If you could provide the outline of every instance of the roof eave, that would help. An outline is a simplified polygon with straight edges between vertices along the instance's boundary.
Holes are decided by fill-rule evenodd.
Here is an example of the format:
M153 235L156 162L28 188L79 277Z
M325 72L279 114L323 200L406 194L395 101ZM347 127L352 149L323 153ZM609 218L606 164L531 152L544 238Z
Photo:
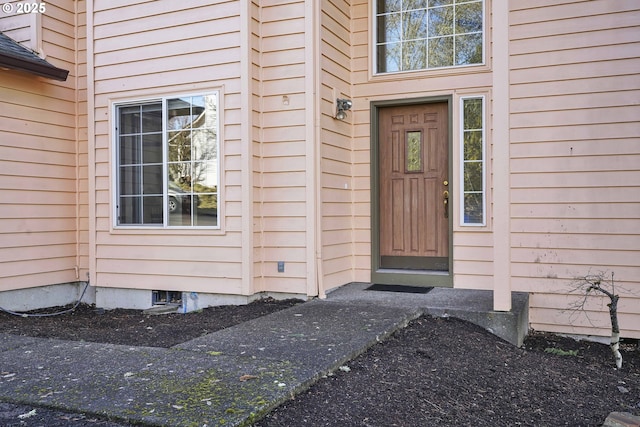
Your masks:
M0 67L3 67L26 72L59 81L66 81L66 80L70 71L58 68L50 64L45 64L29 61L23 59L0 53Z

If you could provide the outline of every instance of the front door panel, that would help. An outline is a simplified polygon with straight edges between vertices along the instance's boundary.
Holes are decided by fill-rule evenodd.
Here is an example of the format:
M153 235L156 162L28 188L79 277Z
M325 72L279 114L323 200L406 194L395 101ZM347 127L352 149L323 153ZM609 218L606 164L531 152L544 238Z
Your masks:
M449 271L448 194L448 107L446 102L416 105L386 107L379 109L379 182L380 254L379 267L385 269L396 269Z

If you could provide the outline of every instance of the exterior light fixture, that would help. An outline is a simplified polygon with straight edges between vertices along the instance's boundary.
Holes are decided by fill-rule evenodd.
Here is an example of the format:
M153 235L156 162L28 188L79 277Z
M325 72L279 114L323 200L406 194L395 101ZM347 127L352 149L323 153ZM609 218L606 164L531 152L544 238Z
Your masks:
M347 116L346 111L350 110L352 106L352 101L348 99L344 99L338 98L336 100L336 111L335 118L339 120L344 120Z

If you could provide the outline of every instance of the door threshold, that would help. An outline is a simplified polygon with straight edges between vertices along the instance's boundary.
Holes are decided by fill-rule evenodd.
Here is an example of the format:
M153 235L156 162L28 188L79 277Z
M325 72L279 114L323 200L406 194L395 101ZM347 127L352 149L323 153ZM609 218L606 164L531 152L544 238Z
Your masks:
M447 271L431 270L397 269L393 269L384 268L380 269L376 269L376 273L389 274L420 275L441 276L449 276L451 272Z
M423 286L453 287L453 274L448 271L420 270L392 269L377 269L371 273L371 282L392 285Z
M418 286L394 285L376 284L372 284L372 285L364 289L367 291L395 292L402 293L408 293L425 294L431 291L434 287Z

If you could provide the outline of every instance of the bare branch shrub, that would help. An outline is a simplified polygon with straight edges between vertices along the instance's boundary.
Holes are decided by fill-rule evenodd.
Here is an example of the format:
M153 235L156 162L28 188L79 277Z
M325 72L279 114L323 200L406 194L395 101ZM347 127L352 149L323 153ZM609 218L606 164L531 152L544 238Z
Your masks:
M614 275L611 271L611 277L609 282L604 271L596 274L589 274L583 277L576 278L574 290L584 294L584 298L576 305L576 309L584 310L588 296L595 293L603 294L610 299L608 305L611 324L611 335L610 346L615 358L616 367L621 370L622 364L622 356L619 350L620 344L620 332L617 311L617 307L619 296L615 290Z

